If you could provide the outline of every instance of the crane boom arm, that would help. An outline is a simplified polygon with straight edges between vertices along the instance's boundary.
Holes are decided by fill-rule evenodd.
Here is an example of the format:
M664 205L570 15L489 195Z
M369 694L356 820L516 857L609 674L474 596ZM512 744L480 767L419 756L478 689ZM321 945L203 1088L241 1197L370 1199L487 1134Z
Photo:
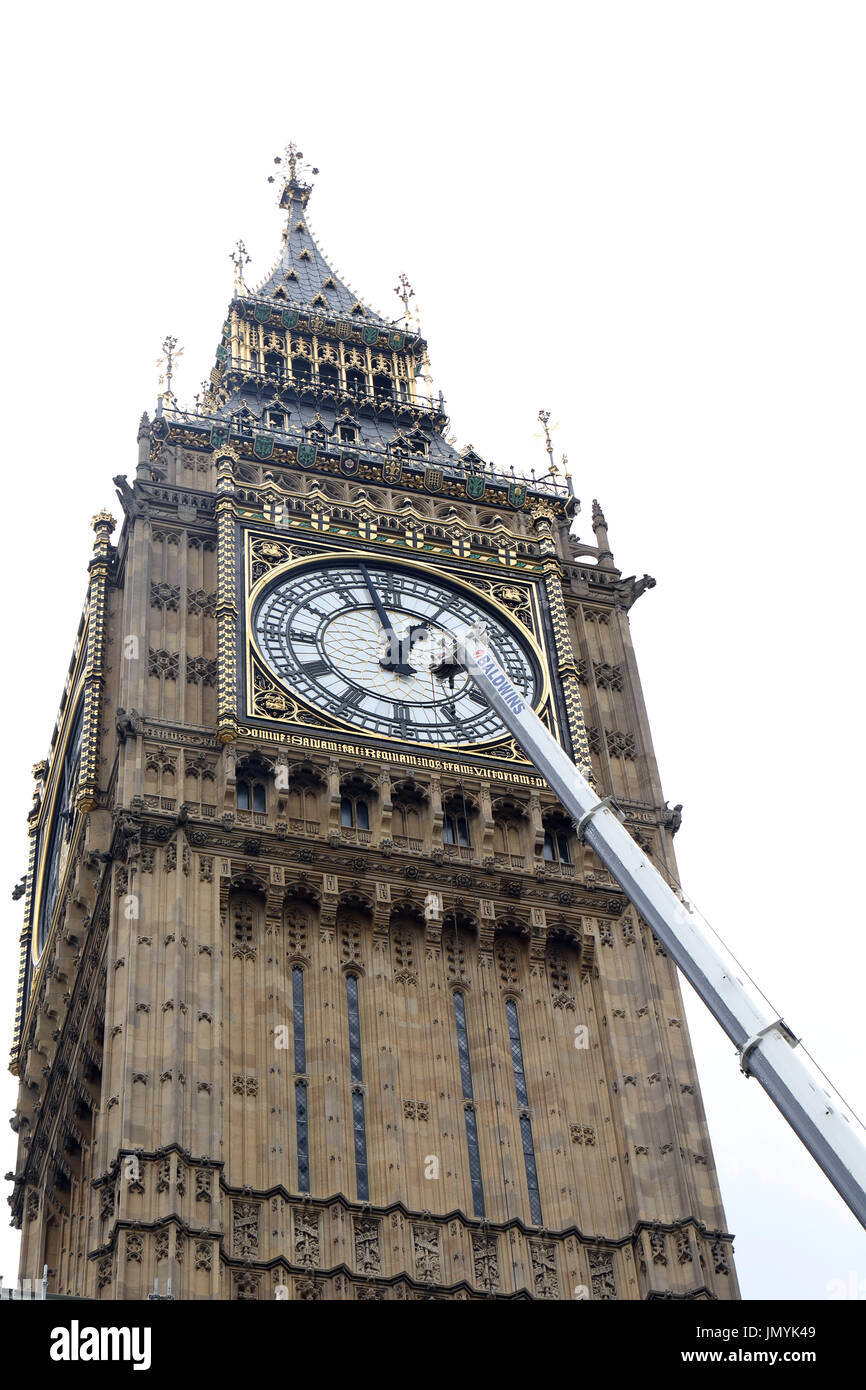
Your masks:
M575 820L579 834L596 853L734 1044L744 1073L755 1076L861 1223L866 1227L866 1138L861 1125L811 1062L784 1021L774 1017L766 1003L693 906L679 898L640 849L605 798L601 799L499 666L487 646L485 633L477 628L469 631L446 657L446 666L462 666Z

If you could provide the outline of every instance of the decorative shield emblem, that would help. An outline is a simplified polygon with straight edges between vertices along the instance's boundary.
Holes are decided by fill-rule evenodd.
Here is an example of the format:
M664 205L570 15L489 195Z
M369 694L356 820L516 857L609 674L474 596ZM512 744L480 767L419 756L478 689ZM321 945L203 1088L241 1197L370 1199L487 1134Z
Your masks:
M273 454L274 443L273 439L267 436L259 435L254 440L253 452L259 458L264 460L270 458Z
M437 492L441 490L443 483L443 476L442 469L437 467L426 467L424 473L424 485L427 490L433 492Z
M516 563L517 555L516 546L513 544L500 542L498 546L498 557L501 564L508 566L512 566Z
M286 713L290 708L288 699L278 691L269 691L259 699L260 706L267 712L274 715L280 715Z
M469 555L470 549L470 543L467 537L463 535L452 535L452 550L455 556L461 558L465 558Z
M371 541L376 539L378 532L377 522L371 518L363 518L359 523L358 529L360 538L364 540Z
M152 439L163 440L168 436L168 425L165 419L161 417L154 418L151 428Z
M270 305L264 304L256 304L254 308L254 316L257 321L261 323L266 323L270 321L271 309Z
M331 517L329 513L317 509L311 515L311 524L313 528L318 531L327 531L330 527Z
M377 343L378 337L378 329L372 326L365 326L362 330L362 341L369 346L373 346Z
M403 462L401 458L389 457L384 461L382 473L384 481L391 483L397 483L400 479L402 475Z
M310 320L310 330L317 333L323 329L325 321L321 315L311 315Z
M395 331L388 334L388 344L391 349L395 351L402 349L404 341L404 333Z
M466 494L470 499L477 500L481 499L485 493L486 485L485 479L479 474L472 474L466 478L465 487Z
M229 435L229 425L216 425L211 428L210 440L211 444L214 449L219 449L223 447L228 443Z
M348 337L351 331L351 325L343 321L337 321L335 327L335 333L338 338L344 338Z
M289 309L284 309L281 316L282 322L282 326L288 329L291 329L297 326L299 314L297 310Z
M513 483L509 486L508 493L508 500L510 505L516 509L522 508L526 502L527 490L526 484Z
M225 362L227 358L227 348L221 344L216 348L216 358L218 362Z
M417 549L423 548L424 544L424 532L420 528L414 527L408 527L405 533L406 543L410 548Z
M317 450L316 445L307 443L298 444L297 456L298 462L301 466L308 467L315 465Z
M347 476L352 476L358 473L359 466L359 461L357 456L353 454L343 454L340 463L340 472Z

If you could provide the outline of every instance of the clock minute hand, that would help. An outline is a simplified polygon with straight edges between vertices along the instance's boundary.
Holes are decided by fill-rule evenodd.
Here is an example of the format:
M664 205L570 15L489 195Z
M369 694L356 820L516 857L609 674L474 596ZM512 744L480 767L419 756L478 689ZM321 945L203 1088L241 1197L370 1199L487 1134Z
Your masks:
M389 642L391 651L395 651L395 643L402 656L402 644L396 636L387 613L379 595L373 584L366 566L362 562L359 567L366 586L369 592L386 637ZM380 666L384 669L393 671L399 675L415 675L415 668L403 661L393 662L389 660L380 660Z

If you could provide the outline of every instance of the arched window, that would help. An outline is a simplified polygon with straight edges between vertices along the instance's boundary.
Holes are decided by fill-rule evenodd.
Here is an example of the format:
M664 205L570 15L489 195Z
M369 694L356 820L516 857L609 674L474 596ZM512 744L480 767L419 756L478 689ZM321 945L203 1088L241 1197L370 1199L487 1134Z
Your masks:
M471 1188L473 1197L474 1215L483 1219L485 1212L481 1167L466 1018L465 995L459 990L454 992L454 1007L465 1122Z
M319 367L319 381L321 386L336 390L339 385L339 375L337 367L333 363L320 362Z
M368 1176L361 1036L359 1006L359 980L357 975L350 973L346 975L351 1096L356 1179L356 1193L358 1201L369 1201L369 1187Z
M514 999L506 999L506 1013L521 1137L523 1149L531 1222L537 1226L542 1226L542 1214L531 1121L518 1017L518 1006Z
M361 396L366 396L366 379L364 374L360 370L354 369L347 369L346 376L347 389L350 393Z
M295 1084L298 1187L300 1192L310 1192L310 1183L306 1062L305 1004L304 993L304 970L298 965L292 967L292 998Z
M279 354L271 352L272 353L265 353L265 369L266 375L281 378L284 370L284 360Z
M369 810L368 803L363 797L344 794L341 798L341 825L346 828L368 831L370 827Z
M571 853L568 833L565 829L554 825L546 827L543 848L543 856L546 861L567 864L572 864Z
M311 362L303 357L294 357L292 360L292 373L294 381L297 385L309 384L312 376Z
M237 781L236 792L238 810L266 813L267 807L266 790L263 782L251 782L245 779Z
M471 844L469 829L466 818L461 814L446 810L443 817L443 841L447 845L470 848Z
M394 391L393 383L390 377L378 373L373 375L373 388L375 396L379 400L389 400L393 399Z

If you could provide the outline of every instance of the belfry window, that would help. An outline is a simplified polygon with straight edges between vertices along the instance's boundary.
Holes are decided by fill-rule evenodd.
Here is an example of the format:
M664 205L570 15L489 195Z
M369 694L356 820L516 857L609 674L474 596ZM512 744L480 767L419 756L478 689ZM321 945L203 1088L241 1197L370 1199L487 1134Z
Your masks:
M357 428L352 425L344 424L339 426L339 437L342 443L349 444L357 443L358 433Z
M346 828L368 831L370 827L369 810L367 801L363 798L343 795L341 799L340 813L341 817L341 825Z
M265 422L268 427L280 431L284 431L286 427L286 412L272 409L265 410Z
M324 362L319 364L319 381L322 386L332 389L337 389L339 385L339 375L338 368L332 363Z
M284 360L278 353L265 353L265 369L266 375L274 377L281 378L284 371Z
M363 373L356 369L347 369L346 376L347 389L350 393L361 396L366 396L366 379Z
M389 377L381 374L375 374L373 378L373 386L374 394L378 400L392 400L394 393L393 383Z
M307 359L300 357L296 357L292 359L292 372L293 378L296 384L301 385L310 383L312 378L312 372L311 363Z

